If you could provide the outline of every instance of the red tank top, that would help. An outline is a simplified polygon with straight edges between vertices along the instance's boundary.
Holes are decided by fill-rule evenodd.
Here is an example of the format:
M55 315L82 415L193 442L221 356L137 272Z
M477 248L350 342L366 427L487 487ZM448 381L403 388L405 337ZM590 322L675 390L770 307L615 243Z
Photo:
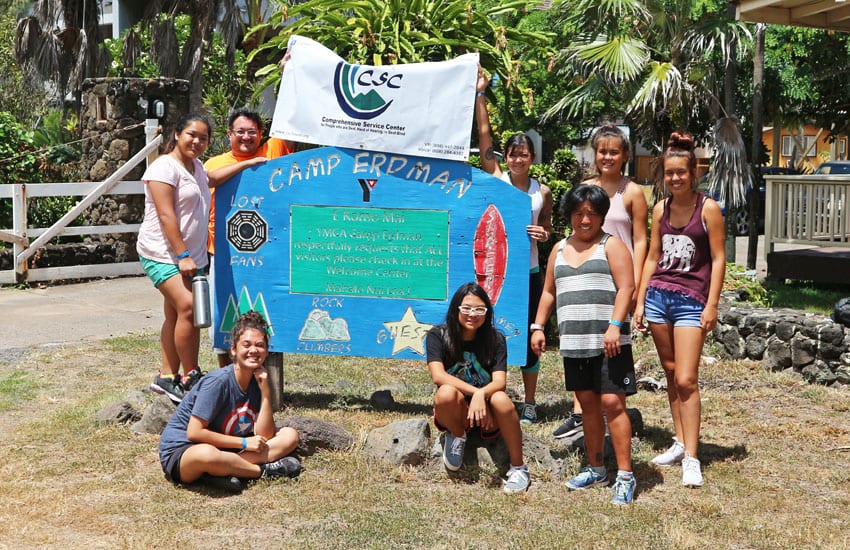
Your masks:
M707 301L710 284L711 266L711 253L707 231L702 218L702 211L706 196L699 194L696 207L688 223L683 228L675 228L669 223L670 211L670 199L665 200L662 218L660 222L660 231L662 243L662 253L658 261L655 272L648 283L650 287L682 293L695 299L704 305Z

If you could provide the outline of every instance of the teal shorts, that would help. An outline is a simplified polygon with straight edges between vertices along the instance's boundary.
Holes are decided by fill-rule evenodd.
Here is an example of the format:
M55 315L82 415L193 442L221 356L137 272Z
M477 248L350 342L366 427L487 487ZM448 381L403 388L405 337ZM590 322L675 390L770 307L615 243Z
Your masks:
M146 274L152 281L156 289L167 280L176 275L180 274L179 268L176 264L164 263L148 259L140 256L139 260ZM205 275L204 269L198 269L197 275Z

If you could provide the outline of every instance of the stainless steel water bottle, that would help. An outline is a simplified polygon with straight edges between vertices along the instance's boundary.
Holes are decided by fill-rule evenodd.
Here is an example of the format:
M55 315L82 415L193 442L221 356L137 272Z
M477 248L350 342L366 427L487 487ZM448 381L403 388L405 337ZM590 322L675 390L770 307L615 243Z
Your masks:
M208 327L212 324L211 311L210 292L208 280L205 275L198 275L193 278L192 288L193 296L193 306L194 326L200 328Z

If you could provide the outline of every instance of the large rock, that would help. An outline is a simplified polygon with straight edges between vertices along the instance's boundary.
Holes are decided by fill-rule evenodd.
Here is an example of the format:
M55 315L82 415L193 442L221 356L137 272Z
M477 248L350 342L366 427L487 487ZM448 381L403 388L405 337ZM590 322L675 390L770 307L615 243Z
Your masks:
M176 405L166 396L160 394L145 410L141 420L132 425L130 429L135 433L161 434L165 426L176 409Z
M121 400L110 404L99 411L96 416L96 422L107 424L128 424L132 422L138 422L143 415L126 400Z
M372 430L367 436L363 450L367 455L397 466L402 465L418 465L424 462L427 455L430 436L429 422L424 417L394 422L386 426Z
M832 318L836 323L839 323L846 327L850 328L850 297L845 297L836 302L833 313Z
M342 450L350 449L354 443L354 436L340 425L324 421L316 418L300 416L292 416L281 419L277 424L277 428L288 426L293 428L299 433L299 444L296 452L302 456L308 456L313 454L319 449Z

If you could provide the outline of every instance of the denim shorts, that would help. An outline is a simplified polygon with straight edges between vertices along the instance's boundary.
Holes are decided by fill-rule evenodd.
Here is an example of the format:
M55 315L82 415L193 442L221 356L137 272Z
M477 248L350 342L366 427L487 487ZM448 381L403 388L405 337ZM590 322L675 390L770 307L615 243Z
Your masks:
M701 316L705 306L695 299L682 293L648 287L645 302L645 320L652 323L671 324L675 327L702 327Z

